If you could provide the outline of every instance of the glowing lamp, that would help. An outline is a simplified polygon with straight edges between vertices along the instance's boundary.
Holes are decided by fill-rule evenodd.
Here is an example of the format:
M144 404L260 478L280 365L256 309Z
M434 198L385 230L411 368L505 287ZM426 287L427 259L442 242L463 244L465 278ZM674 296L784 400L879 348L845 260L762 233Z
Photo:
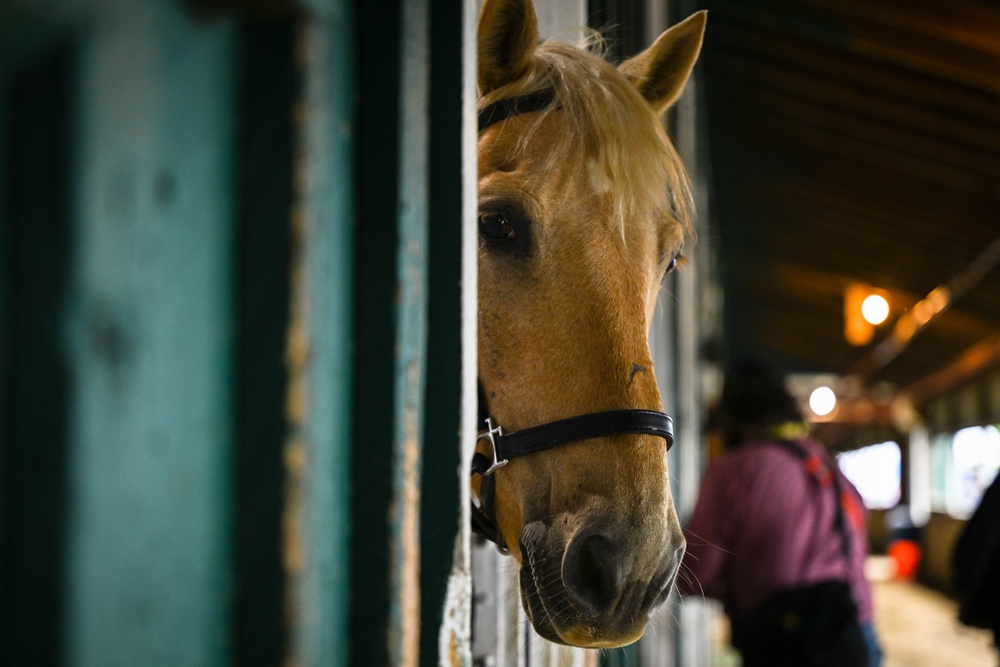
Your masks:
M867 322L873 325L878 325L884 322L887 318L889 314L889 304L885 297L879 294L869 294L863 301L861 307L861 311L864 318Z
M809 405L814 414L821 417L828 415L835 409L837 401L835 394L831 388L824 386L820 386L812 391L809 397Z
M862 283L851 283L846 288L844 298L844 335L847 342L852 345L858 346L868 344L873 339L875 326L882 324L887 320L891 310L888 297L888 292Z

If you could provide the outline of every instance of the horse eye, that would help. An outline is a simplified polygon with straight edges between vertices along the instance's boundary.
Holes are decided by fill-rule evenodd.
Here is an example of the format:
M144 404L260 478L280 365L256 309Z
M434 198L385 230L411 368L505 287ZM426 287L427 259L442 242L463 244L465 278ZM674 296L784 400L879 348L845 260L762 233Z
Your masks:
M677 254L671 258L666 267L663 273L664 279L677 265L679 256Z
M512 240L517 238L516 232L505 215L500 213L485 212L479 214L479 234L485 238L493 240Z

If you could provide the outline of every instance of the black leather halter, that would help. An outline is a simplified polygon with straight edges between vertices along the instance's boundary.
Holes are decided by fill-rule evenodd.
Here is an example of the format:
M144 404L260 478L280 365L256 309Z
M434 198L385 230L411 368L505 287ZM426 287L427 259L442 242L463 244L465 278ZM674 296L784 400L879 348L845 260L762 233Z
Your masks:
M566 419L550 422L515 432L504 433L500 425L494 425L492 418L481 416L488 413L480 391L480 417L487 427L477 435L477 442L484 440L490 442L491 456L476 452L471 462L471 475L482 475L479 504L471 503L472 531L493 542L505 553L508 549L493 516L494 482L493 472L515 458L550 449L563 444L590 439L629 434L641 434L663 437L668 451L674 442L672 419L667 414L657 411L634 409L615 410L584 414Z
M553 448L559 445L582 440L626 434L642 434L663 437L666 441L668 451L673 442L673 427L671 417L662 412L637 409L624 409L585 414L536 426L512 433L504 434L500 425L494 425L491 418L485 418L486 429L478 434L477 441L489 440L493 459L478 453L472 458L472 473L488 476L514 458Z
M517 115L545 110L555 101L555 93L549 88L538 91L500 100L485 107L478 112L478 129L480 133L490 126Z
M501 533L493 518L493 501L494 493L493 472L515 458L550 449L563 444L596 438L629 434L645 434L664 438L668 451L674 441L672 418L662 412L636 409L615 410L586 414L542 424L515 432L507 433L489 417L489 409L480 386L480 418L487 428L478 434L477 441L486 440L491 444L492 458L479 453L474 454L470 473L482 475L482 481L479 506L473 501L471 507L472 531L495 543L502 552L508 550ZM552 90L544 90L498 101L479 110L478 122L479 132L494 124L516 115L544 110L554 102L555 96Z

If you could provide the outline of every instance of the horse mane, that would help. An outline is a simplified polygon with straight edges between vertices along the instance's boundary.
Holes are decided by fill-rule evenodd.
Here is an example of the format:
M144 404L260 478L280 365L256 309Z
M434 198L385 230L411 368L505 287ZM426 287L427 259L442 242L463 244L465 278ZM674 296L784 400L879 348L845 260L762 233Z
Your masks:
M555 41L544 42L536 49L530 72L518 81L484 95L479 102L480 108L504 98L550 89L555 93L554 102L540 114L537 123L519 140L518 149L523 149L546 115L559 109L573 128L559 137L556 149L550 156L553 170L573 149L582 149L594 190L608 197L612 219L624 239L626 225L642 202L658 202L658 213L681 224L686 235L691 235L693 205L688 175L661 119L631 83L603 58L604 42L598 32L588 30L583 48Z

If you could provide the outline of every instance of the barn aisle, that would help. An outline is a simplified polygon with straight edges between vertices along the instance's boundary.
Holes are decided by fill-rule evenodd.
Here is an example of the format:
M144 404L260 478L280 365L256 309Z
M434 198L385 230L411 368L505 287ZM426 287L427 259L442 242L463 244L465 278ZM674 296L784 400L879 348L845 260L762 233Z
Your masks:
M925 587L908 582L888 581L875 583L873 587L876 626L880 636L885 654L884 667L996 667L998 663L997 652L993 649L991 634L987 631L966 627L957 622L956 602L946 596Z
M990 632L964 626L957 622L957 605L954 600L929 588L910 582L892 580L872 583L876 625L884 652L883 667L997 667L1000 661L993 646ZM720 614L714 637L712 667L740 667L739 655L728 643L728 624Z

